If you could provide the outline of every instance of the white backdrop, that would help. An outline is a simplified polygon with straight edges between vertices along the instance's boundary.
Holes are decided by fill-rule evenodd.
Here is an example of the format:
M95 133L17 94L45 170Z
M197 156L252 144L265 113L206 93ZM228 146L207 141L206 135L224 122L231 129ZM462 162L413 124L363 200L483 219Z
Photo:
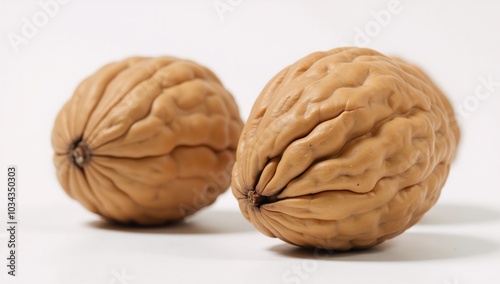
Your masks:
M500 51L500 1L411 1L407 0L349 1L263 1L226 0L182 1L90 1L72 0L2 1L0 5L0 171L3 177L7 165L14 164L19 167L19 183L20 255L19 278L6 277L6 266L0 260L0 278L16 283L76 283L144 283L169 279L173 283L187 282L234 283L320 283L330 279L349 283L422 283L497 283L500 279L494 268L500 264L499 242L500 168ZM459 114L462 131L460 150L438 205L423 222L378 251L319 260L260 234L238 217L230 217L219 212L236 212L237 204L228 190L213 207L193 219L210 231L210 224L227 233L212 216L217 216L237 228L229 234L203 234L186 231L145 233L105 230L99 220L65 195L56 180L52 164L51 131L56 114L80 81L106 63L134 55L154 56L171 55L194 60L211 68L237 99L243 119L247 117L254 101L267 81L282 68L311 52L330 49L345 45L367 46L386 54L397 55L422 66L448 95ZM4 222L7 198L0 196L0 221ZM2 229L0 247L2 260L6 254L5 233ZM125 268L134 280L119 277ZM295 265L304 270L298 274L294 269ZM125 253L130 246L138 251Z

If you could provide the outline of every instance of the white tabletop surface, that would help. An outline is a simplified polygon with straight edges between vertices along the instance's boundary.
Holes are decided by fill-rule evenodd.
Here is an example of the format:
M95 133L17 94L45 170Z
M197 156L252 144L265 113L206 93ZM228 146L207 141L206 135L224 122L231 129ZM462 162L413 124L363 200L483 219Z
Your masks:
M19 174L18 203L18 268L16 277L7 276L7 230L0 230L0 283L305 283L420 283L433 284L500 283L500 110L500 22L498 1L301 1L297 0L265 1L224 0L186 1L0 1L0 180L5 181L7 165L17 165ZM178 225L158 228L126 228L109 225L66 196L56 180L51 158L50 134L56 114L82 79L106 63L134 55L171 55L195 60L213 69L237 99L243 119L247 117L254 101L267 81L282 68L313 51L332 49L344 45L364 45L387 54L394 54L416 63L429 73L448 96L457 110L463 134L458 155L438 204L416 225L402 235L371 250L345 253L313 253L262 235L243 218L230 191L221 196L215 204ZM7 206L5 185L1 185L0 206L0 228L6 228ZM488 91L487 96L477 94L477 88ZM491 81L489 88L482 85L484 81ZM37 24L31 32L27 26Z

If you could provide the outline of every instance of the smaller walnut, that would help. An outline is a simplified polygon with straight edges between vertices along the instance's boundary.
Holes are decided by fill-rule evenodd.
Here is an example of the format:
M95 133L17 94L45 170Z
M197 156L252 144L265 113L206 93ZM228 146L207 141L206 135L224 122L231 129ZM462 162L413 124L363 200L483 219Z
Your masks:
M148 58L134 57L119 62L108 64L86 79L79 85L73 96L64 106L57 117L52 135L52 144L55 151L54 160L59 181L67 194L81 203L88 209L108 219L124 223L155 224L178 220L214 202L218 195L228 188L238 139L243 125L234 99L210 70L194 62L170 57Z

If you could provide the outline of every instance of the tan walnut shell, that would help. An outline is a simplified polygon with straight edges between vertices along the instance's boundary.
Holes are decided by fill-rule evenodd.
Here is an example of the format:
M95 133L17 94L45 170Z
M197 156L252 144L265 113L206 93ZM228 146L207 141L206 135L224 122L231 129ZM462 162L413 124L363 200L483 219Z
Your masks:
M210 70L194 62L170 57L147 58L133 57L122 61L108 64L82 82L57 116L52 135L52 144L55 152L54 159L58 178L66 193L84 205L87 209L108 219L124 223L155 224L179 220L214 202L218 195L225 191L230 185L230 176L238 140L243 126L235 100Z
M426 211L434 205L447 178L451 161L455 156L460 134L450 102L429 78L418 68L401 60L387 57L373 50L358 48L340 48L329 51L310 54L278 73L266 86L255 103L240 138L232 178L232 190L246 219L264 234L300 246L344 250L371 247L400 234L418 221Z

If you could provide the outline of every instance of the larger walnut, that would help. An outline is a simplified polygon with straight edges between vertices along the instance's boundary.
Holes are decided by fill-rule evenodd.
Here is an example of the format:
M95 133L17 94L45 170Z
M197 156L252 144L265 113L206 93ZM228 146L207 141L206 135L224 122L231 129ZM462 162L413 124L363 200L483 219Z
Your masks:
M151 58L136 57L107 65L81 83L70 100L63 107L56 120L52 136L52 144L55 151L54 159L58 178L65 191L88 209L109 219L125 223L154 224L178 220L214 202L218 195L228 188L238 139L243 125L234 99L210 70L193 62L169 57Z
M371 247L400 234L418 221L436 202L447 177L452 159L455 155L459 138L459 130L449 101L427 76L418 68L398 59L390 58L370 49L340 48L325 52L313 53L284 69L269 82L260 95L254 106L240 138L233 174L232 189L244 216L263 233L299 246L345 250L355 247Z

